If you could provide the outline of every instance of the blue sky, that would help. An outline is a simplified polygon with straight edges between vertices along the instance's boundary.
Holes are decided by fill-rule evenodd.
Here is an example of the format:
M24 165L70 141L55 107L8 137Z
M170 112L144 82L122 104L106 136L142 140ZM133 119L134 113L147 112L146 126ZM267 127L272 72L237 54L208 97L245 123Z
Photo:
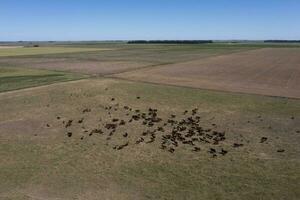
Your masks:
M143 39L300 39L300 0L0 0L0 41L37 40L120 40Z

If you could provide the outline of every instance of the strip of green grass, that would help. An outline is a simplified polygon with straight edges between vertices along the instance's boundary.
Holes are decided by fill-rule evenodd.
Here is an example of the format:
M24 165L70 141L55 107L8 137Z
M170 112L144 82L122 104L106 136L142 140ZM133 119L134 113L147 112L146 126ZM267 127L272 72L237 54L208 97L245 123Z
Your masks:
M81 75L68 73L52 71L40 70L27 69L13 68L0 68L0 92L12 91L13 90L28 88L38 86L51 84L53 83L69 81L83 78L85 77Z

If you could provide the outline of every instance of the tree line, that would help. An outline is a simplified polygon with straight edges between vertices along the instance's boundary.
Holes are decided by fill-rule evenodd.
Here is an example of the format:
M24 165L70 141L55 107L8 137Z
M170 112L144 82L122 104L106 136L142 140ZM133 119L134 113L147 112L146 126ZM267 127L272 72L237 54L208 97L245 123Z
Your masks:
M213 43L213 41L211 40L132 40L134 41L129 41L126 43L131 44L202 44Z
M300 43L300 40L266 40L263 42L268 43Z

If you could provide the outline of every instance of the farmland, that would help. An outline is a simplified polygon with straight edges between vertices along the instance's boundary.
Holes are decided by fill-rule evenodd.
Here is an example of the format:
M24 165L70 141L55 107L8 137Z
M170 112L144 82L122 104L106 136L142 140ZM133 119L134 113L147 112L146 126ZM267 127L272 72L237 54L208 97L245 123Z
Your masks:
M132 45L120 44L106 44L73 46L67 45L56 47L43 47L47 49L54 49L59 48L59 51L54 51L53 54L48 54L42 51L34 55L26 55L14 57L4 57L0 59L0 66L6 66L43 69L50 70L57 70L75 72L98 75L106 75L118 73L141 68L187 61L216 55L225 54L256 48L251 46L230 46L226 45L222 47L215 46L211 46L196 47L192 45L179 46L175 45ZM69 49L75 49L82 52L72 53L68 53ZM110 49L110 51L99 51L96 49ZM15 52L12 56L18 54ZM31 52L25 52L29 54Z
M135 80L184 86L207 89L259 94L274 96L280 96L296 98L300 98L300 49L292 48L287 48L275 49L267 48L263 49L255 50L227 55L223 55L186 62L167 65L160 67L146 69L117 75L117 77L125 78Z
M32 52L22 54L12 49L0 49L0 102L0 160L6 162L0 162L0 199L99 199L99 195L104 199L299 199L300 161L300 140L299 59L300 51L297 45L227 44L180 45L131 45L120 43L96 44L67 44L37 48ZM57 51L43 51L50 48ZM80 51L70 51L70 49L80 49ZM100 49L111 49L106 52Z
M11 68L6 67L0 67L0 92L10 91L14 90L27 88L50 84L67 81L76 80L86 77L87 76L76 74L59 72L55 71L51 71L34 69Z
M7 48L0 48L0 57L14 56L31 55L51 54L68 53L80 52L95 51L99 51L108 50L110 49L105 49L85 48L71 48L51 47L43 47L35 48L37 47L18 48L9 48L5 47Z

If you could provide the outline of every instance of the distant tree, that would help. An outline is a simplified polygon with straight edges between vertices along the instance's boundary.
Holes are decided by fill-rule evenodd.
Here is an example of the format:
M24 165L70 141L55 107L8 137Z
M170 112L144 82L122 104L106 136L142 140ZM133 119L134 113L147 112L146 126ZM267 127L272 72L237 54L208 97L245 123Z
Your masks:
M40 46L36 44L34 45L32 46L34 47L38 47Z

